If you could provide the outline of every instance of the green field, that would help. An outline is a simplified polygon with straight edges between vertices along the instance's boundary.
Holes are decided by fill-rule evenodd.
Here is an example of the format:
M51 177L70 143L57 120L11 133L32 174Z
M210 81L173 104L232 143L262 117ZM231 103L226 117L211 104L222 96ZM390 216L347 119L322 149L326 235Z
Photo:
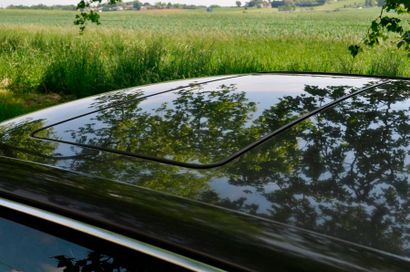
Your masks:
M61 11L0 10L0 120L60 102L120 88L168 80L214 75L265 71L305 71L355 73L373 75L410 76L407 54L386 43L378 48L369 50L355 59L350 56L347 47L363 37L370 22L380 11L376 8L365 9L347 8L357 2L350 0L342 0L312 10L302 9L292 12L279 12L275 9L256 9L220 8L209 14L204 10L174 10L135 12L131 11L102 13L102 27L90 26L82 37L72 23L75 12Z

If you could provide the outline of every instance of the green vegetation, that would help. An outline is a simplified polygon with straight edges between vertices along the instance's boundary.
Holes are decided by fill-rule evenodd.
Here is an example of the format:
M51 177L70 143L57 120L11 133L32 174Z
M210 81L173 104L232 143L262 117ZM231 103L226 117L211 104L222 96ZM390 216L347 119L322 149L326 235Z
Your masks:
M0 120L4 120L12 117L20 115L24 113L25 113L23 106L6 100L3 96L0 96L0 100L1 98L2 102L0 104ZM4 102L3 102L4 99L6 101Z
M410 0L378 0L378 5L382 6L380 14L371 22L369 30L360 44L351 45L349 48L352 56L357 56L362 50L362 45L370 47L375 47L385 40L389 39L396 42L397 48L402 48L408 52L408 57L410 57L410 27L408 23L408 15L410 15ZM373 3L373 0L366 0L366 4L368 7L370 3Z
M379 12L379 8L326 10L327 5L319 7L323 11L299 9L294 12L279 12L275 9L215 8L211 13L201 10L128 11L102 13L101 20L104 27L88 26L84 35L79 35L78 30L72 23L76 12L56 10L49 11L31 10L0 10L0 88L8 94L0 96L0 120L25 112L63 101L125 87L177 79L212 75L267 71L307 71L353 73L376 75L409 76L407 52L397 51L394 45L387 44L367 51L356 58L351 57L347 48L351 44L359 41L364 35L370 22ZM45 95L60 98L42 101ZM345 0L347 4L353 1Z

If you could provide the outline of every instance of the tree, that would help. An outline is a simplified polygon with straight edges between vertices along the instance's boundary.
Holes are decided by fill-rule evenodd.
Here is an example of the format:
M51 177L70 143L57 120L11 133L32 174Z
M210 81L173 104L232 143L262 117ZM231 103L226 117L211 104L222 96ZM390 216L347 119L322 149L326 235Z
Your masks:
M133 2L133 9L138 10L140 10L142 6L142 3L140 1L137 1Z
M79 26L80 28L80 32L82 33L85 29L86 25L88 21L94 23L98 25L100 24L100 16L97 11L94 10L94 5L103 3L103 0L81 0L77 5L76 9L80 11L80 14L75 15L75 19L74 24ZM112 5L113 5L122 1L120 0L108 0L107 2Z
M128 254L120 253L116 253L114 256L105 254L99 251L89 251L85 257L81 259L70 256L61 255L50 257L57 262L56 267L58 271L67 272L75 272L98 271L102 272L105 271L121 271L126 272L131 271L135 272L154 271L165 271L169 269L169 265L158 261L150 257L138 254L133 254L132 257Z
M247 5L245 6L250 7L259 7L257 6L262 7L263 5L263 1L261 0L251 0L245 4Z
M379 0L377 2L378 6L382 5L380 15L372 21L367 33L360 43L349 46L349 51L353 57L357 56L362 50L362 45L372 47L379 45L381 42L391 38L388 34L393 34L397 48L402 48L409 52L410 57L410 26L402 24L402 19L398 17L401 15L410 13L410 0Z
M241 1L236 1L236 3L237 7L241 7L242 4Z

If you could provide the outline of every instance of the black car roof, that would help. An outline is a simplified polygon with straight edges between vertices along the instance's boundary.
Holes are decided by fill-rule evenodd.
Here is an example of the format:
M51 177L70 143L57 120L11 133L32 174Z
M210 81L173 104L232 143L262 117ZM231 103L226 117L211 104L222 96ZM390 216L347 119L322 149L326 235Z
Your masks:
M373 78L331 77L265 74L266 75L247 75L230 78L223 78L155 94L148 95L143 91L138 92L132 91L100 96L90 105L90 112L42 128L32 133L33 137L75 145L178 165L195 168L209 168L224 164L271 136L288 123L282 122L266 125L266 113L277 107L283 107L284 101L295 98L293 104L286 107L295 107L288 114L292 115L291 119L297 119L354 92L378 83ZM327 92L326 87L334 92L328 96L318 96L319 92ZM310 101L300 109L299 97Z
M406 266L410 251L408 240L410 186L408 181L410 128L409 112L410 86L407 80L380 81L374 78L359 78L363 85L353 90L344 84L343 77L332 76L316 76L325 82L331 78L341 79L340 85L304 86L310 95L300 93L286 96L263 113L265 122L260 123L264 130L277 132L230 161L217 167L204 169L185 167L92 148L44 139L58 139L58 135L42 127L52 128L57 121L58 107L5 123L3 127L0 150L5 157L37 163L64 170L42 170L26 183L18 184L16 176L28 177L19 170L6 171L8 162L2 159L2 191L10 195L18 195L75 213L89 209L93 213L84 216L113 224L117 222L138 231L143 230L137 223L126 222L143 213L143 209L151 210L141 202L146 194L168 199L160 204L164 208L175 207L174 219L184 225L200 224L205 232L217 240L210 232L224 229L224 219L228 231L245 245L250 243L291 258L307 258L311 251L311 257L334 268L340 260L347 261L341 266L367 268L355 255L360 251L379 260L389 260L392 270L397 263ZM183 233L174 229L165 231L161 239L184 245ZM130 205L128 210L121 211L120 206L103 205L104 215L99 213L95 206L108 201ZM99 97L78 102L89 106ZM28 167L25 163L10 163L22 170ZM188 211L191 206L200 207L195 216ZM55 185L61 183L53 191L47 183ZM235 223L242 234L233 231ZM378 262L373 268L381 268L384 264ZM67 110L76 104L61 106ZM29 137L35 130L37 139ZM64 190L72 192L64 198ZM140 210L137 214L132 212L133 207ZM166 216L157 210L156 216ZM156 192L144 192L145 188ZM62 174L66 179L57 179ZM227 218L241 218L236 221ZM178 235L172 239L171 233ZM243 218L244 214L253 217Z

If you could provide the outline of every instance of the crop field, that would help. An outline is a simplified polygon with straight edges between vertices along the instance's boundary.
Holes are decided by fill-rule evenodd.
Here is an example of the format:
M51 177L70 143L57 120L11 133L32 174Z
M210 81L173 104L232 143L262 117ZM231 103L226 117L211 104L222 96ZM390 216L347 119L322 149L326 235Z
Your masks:
M214 75L267 71L304 71L354 73L374 75L410 76L409 61L404 52L387 43L377 48L368 50L354 59L349 54L347 47L361 39L366 32L371 20L377 16L379 10L375 8L362 9L342 8L353 0L342 0L336 3L310 10L301 9L294 12L279 12L275 9L255 9L221 8L209 13L204 10L127 11L102 13L102 26L88 26L84 35L79 35L78 29L72 24L75 12L66 11L12 10L0 9L0 120L64 101L120 88L177 79Z

